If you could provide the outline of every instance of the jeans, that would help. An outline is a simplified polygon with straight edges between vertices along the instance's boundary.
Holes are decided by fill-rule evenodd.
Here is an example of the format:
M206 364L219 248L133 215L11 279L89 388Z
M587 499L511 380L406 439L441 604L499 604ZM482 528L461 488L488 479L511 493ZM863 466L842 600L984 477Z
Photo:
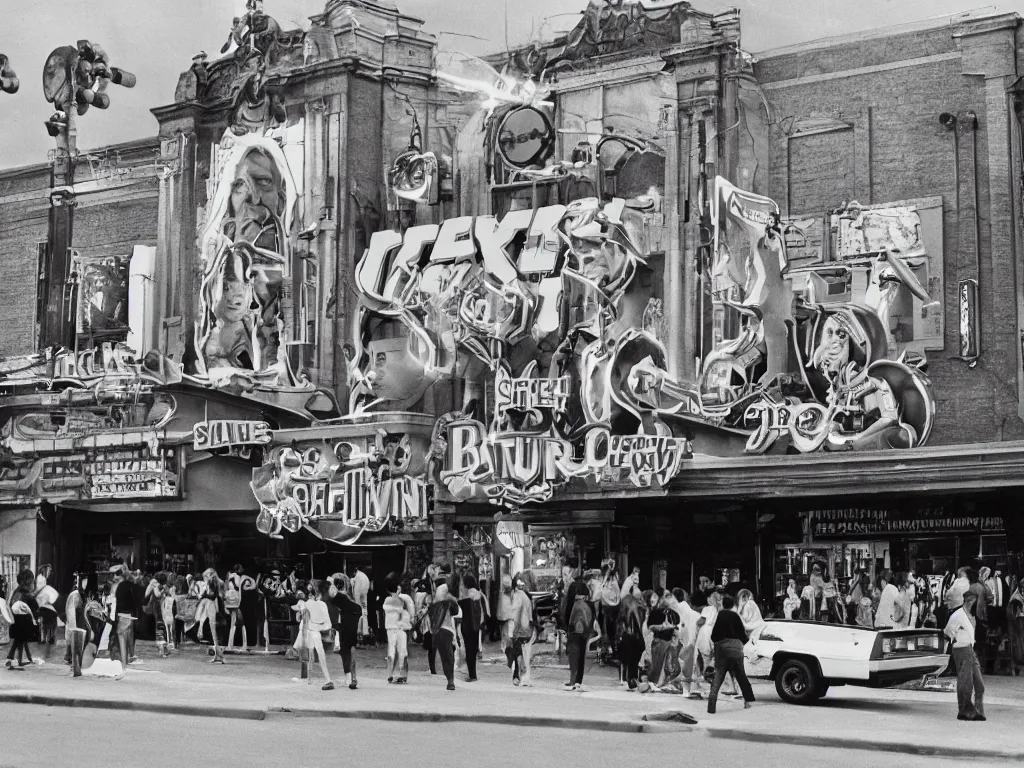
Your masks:
M983 697L985 689L980 663L973 646L953 647L953 655L956 663L957 675L957 686L958 714L967 716L984 715Z
M571 633L567 633L567 641L568 661L570 669L570 678L569 682L574 685L582 685L583 681L587 643L589 639L589 634Z
M471 629L463 622L461 632L464 643L465 655L469 679L476 680L476 665L479 648L479 632Z
M729 639L720 641L715 644L715 661L716 673L711 688L708 701L708 714L715 714L719 691L728 673L732 673L740 688L745 702L751 702L755 700L751 685L744 670L744 664L743 643L737 639Z
M442 629L432 637L432 647L440 657L443 672L446 678L449 683L454 683L455 641L453 633L446 629Z

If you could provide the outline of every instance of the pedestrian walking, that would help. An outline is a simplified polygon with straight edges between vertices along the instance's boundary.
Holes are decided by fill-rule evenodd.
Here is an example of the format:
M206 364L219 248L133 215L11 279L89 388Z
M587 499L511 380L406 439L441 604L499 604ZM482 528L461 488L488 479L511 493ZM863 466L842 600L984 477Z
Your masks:
M532 602L526 591L526 584L520 574L513 579L512 610L513 617L512 642L509 660L513 670L513 685L528 687L532 686L530 661L531 663L532 646L536 636Z
M676 632L680 669L684 695L690 698L701 698L700 690L701 686L699 678L695 675L696 665L696 639L700 628L706 620L690 606L685 590L676 588L665 595L666 606L679 617L679 623Z
M638 586L634 582L629 593L623 596L620 602L616 630L618 652L620 663L620 677L630 690L636 690L639 683L639 665L645 649L643 631L645 610L642 601L642 594Z
M881 591L879 602L875 612L875 629L889 629L898 627L900 623L900 592L898 586L893 581L892 572L888 569L884 569L878 577L878 586Z
M433 600L428 610L427 619L430 627L432 647L440 658L443 672L447 680L447 691L455 691L454 675L456 634L455 621L462 617L457 601L449 593L447 579L439 578L435 581L436 589Z
M477 586L477 580L472 574L467 572L462 576L462 585L464 589L464 596L459 602L462 618L460 629L462 636L469 683L477 680L476 666L479 654L480 642L480 633L483 626L485 614L483 597Z
M90 580L87 575L75 573L76 588L68 595L65 605L65 635L66 649L63 663L73 666L79 673L82 666L82 657L84 650L90 639L91 631L86 616L87 593L89 588ZM83 630L84 636L80 642L80 648L76 641L76 630Z
M512 604L513 585L511 577L505 573L501 578L497 614L497 618L500 629L500 648L502 653L507 653L512 643L512 632L514 625L514 618Z
M363 614L362 608L352 597L350 593L350 582L345 576L339 576L334 581L335 593L331 598L338 612L338 624L336 628L339 640L339 653L342 659L345 676L345 684L352 690L356 690L358 686L357 678L355 650L359 639L359 627Z
M8 595L8 586L6 578L0 573L0 646L6 645L11 641L10 630L14 623L13 615L10 611L10 607L7 599Z
M27 655L27 663L32 664L33 660L29 643L34 639L36 632L36 616L38 605L33 597L34 589L34 575L31 570L25 569L18 574L18 586L11 595L9 606L10 616L13 620L10 633L11 643L7 656L5 665L8 670L21 669L26 665L25 659ZM17 656L17 667L13 664Z
M299 639L299 648L318 661L325 681L321 689L326 691L334 690L335 686L331 678L327 662L327 657L323 643L324 634L330 632L332 627L326 604L323 602L320 587L314 582L310 582L307 588L307 599L301 603ZM310 684L313 678L309 678ZM312 662L313 658L308 659Z
M585 666L587 645L592 634L595 619L589 599L590 595L586 582L578 577L571 586L569 598L571 602L567 622L567 648L570 678L566 686L574 691L583 691L583 681Z
M160 657L165 658L169 657L168 645L173 639L172 635L173 625L168 626L165 619L164 602L168 592L167 576L166 572L159 572L150 582L145 593L146 605L145 609L146 613L153 616L156 622L156 628L155 635Z
M604 636L604 645L613 655L617 652L616 632L619 609L621 598L621 587L618 580L617 568L613 560L602 567L602 575L600 596L601 606L602 632Z
M43 565L38 572L35 583L34 598L38 606L39 642L43 649L44 657L48 659L56 641L56 634L58 622L58 614L56 605L59 595L55 589L48 584L49 580L52 575L52 565Z
M401 594L401 586L395 578L387 578L385 582L385 588L388 594L383 603L385 629L387 636L387 659L388 683L404 684L407 680L408 650L408 632L412 627L412 619L415 609L412 599L407 595Z
M711 637L715 647L715 674L708 700L708 714L715 714L719 692L727 674L731 674L739 686L744 699L744 709L750 708L755 699L750 682L745 673L743 647L747 638L742 619L734 610L734 600L727 594L722 600L722 609L717 616Z
M985 721L983 701L985 688L979 660L975 652L976 620L972 613L977 597L969 591L964 596L964 604L952 613L943 633L952 641L957 677L958 720L969 721Z
M224 605L229 617L229 629L226 649L233 652L236 629L241 626L242 649L248 648L248 641L247 630L242 614L242 582L244 575L244 567L240 564L236 564L228 575L225 582L224 599Z
M199 637L202 637L201 631L204 620L208 621L210 629L213 648L211 652L213 656L209 663L216 663L225 664L223 650L219 643L217 623L222 610L223 602L224 583L213 568L207 568L202 575L202 581L205 586L197 610L197 619L200 629Z
M112 582L113 609L110 614L116 629L116 641L118 656L124 670L130 665L138 663L138 659L134 655L134 641L135 623L139 607L136 603L135 593L133 586L123 565L117 565L111 568Z
M969 584L967 594L972 594L975 598L971 612L975 620L976 634L975 653L982 668L987 670L988 652L988 597L986 589L979 577L979 571L973 568L969 568L966 573Z

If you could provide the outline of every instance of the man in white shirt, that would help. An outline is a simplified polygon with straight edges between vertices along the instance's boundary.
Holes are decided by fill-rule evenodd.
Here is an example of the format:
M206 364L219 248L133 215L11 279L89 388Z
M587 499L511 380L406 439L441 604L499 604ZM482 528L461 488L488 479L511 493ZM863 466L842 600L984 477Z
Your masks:
M953 655L956 666L957 678L958 720L971 721L985 721L983 698L985 688L979 661L974 651L976 624L971 613L977 598L973 593L967 593L964 597L964 604L951 615L944 632L953 643Z
M874 627L881 629L898 627L899 623L897 614L899 610L900 592L896 585L892 583L892 575L890 570L884 569L879 577L879 585L881 589L881 594L875 617Z
M957 572L957 577L946 592L945 597L945 604L950 614L962 605L964 601L964 595L970 587L970 583L966 575L967 567L962 567Z

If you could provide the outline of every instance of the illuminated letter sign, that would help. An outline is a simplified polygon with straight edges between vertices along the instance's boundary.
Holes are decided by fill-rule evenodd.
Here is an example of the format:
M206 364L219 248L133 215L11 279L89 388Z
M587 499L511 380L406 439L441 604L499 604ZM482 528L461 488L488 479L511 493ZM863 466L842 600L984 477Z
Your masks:
M207 451L223 448L250 445L265 445L271 441L270 426L265 422L213 420L196 423L193 432L193 449L199 451Z

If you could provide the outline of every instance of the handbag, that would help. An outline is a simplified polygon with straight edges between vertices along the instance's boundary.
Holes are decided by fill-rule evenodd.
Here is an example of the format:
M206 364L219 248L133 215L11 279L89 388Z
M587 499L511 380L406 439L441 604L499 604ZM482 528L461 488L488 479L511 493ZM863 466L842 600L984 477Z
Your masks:
M149 598L143 608L144 613L150 616L154 616L158 615L158 606L159 602L155 591L150 593Z

